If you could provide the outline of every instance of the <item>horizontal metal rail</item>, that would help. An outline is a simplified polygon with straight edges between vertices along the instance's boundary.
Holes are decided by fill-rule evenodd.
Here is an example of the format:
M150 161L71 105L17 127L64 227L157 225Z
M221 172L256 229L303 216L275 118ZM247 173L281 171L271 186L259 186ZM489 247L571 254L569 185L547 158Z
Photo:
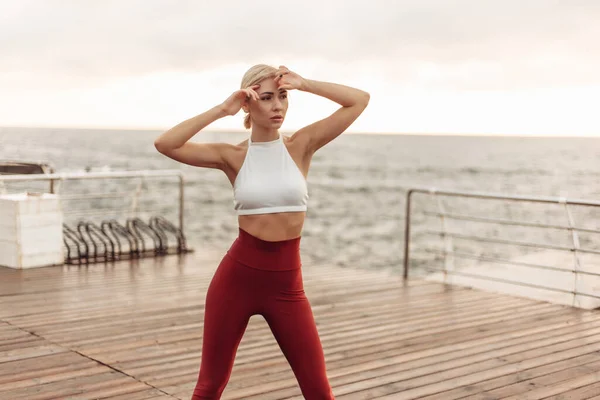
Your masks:
M571 227L563 225L546 224L534 223L520 222L512 220L488 218L482 217L474 217L466 215L449 213L442 213L430 211L425 211L421 213L428 216L443 217L450 219L465 220L475 222L487 223L505 225L529 227L553 229L560 230L575 230L580 232L593 233L600 233L600 230L591 229L575 227Z
M509 201L554 204L563 204L600 207L600 202L580 199L568 199L564 197L532 196L523 196L499 194L493 193L475 192L440 190L436 188L410 188L408 190L407 197L410 198L413 193L418 193L456 197L488 199L504 200Z
M461 258L505 264L509 264L546 270L560 272L576 272L583 275L594 276L600 276L600 273L596 273L580 270L579 272L572 269L566 269L538 264L518 262L508 259L484 256L478 256L456 251L447 251L430 248L422 249L423 253L431 253L441 255L450 255Z
M183 233L184 229L184 177L182 171L176 170L141 170L137 171L92 172L61 173L43 174L5 175L0 175L0 182L21 182L46 181L50 183L50 193L55 193L55 182L74 180L93 180L147 178L172 177L176 177L179 182L179 228ZM71 198L83 197L87 195L66 195L67 197L72 196ZM105 194L101 196L111 197L113 194Z
M569 206L600 207L600 202L580 199L568 199L564 197L521 196L492 193L458 191L450 190L439 190L435 188L411 188L407 190L404 233L404 279L408 279L410 259L411 225L412 215L412 202L414 194L423 194L433 196L437 199L440 211L434 212L428 210L422 213L429 216L438 216L442 221L442 231L428 230L424 229L415 233L428 235L435 234L445 239L446 250L429 250L428 252L444 256L446 263L453 261L446 256L453 256L481 261L497 262L534 268L564 272L570 272L575 279L577 275L600 276L600 274L581 270L579 254L585 253L589 254L600 255L600 250L585 248L581 248L578 233L582 232L591 233L600 233L598 229L592 229L575 226ZM446 213L440 199L445 196L449 197L472 198L486 200L499 200L513 202L520 202L546 204L556 204L564 206L567 216L569 225L543 224L533 222L492 218L453 213ZM498 244L532 247L534 248L567 251L574 255L574 269L568 269L530 263L526 263L499 258L476 255L455 251L449 240L458 239ZM549 229L558 229L570 232L572 240L572 246L568 246L504 239L451 232L446 227L445 223L446 219L459 219L482 223ZM435 269L446 274L469 276L476 278L485 279L571 294L591 297L600 299L598 295L579 292L574 282L574 290L566 290L527 283L469 274L455 270L446 264L445 269ZM423 269L432 270L424 265Z
M473 278L488 280L496 282L511 284L545 290L551 290L557 292L574 295L578 295L593 298L600 299L600 297L596 294L592 294L581 292L576 292L562 289L558 288L549 288L544 286L528 283L509 280L467 273L456 271L454 271L453 274L459 276L463 276ZM443 269L424 266L422 268L430 271L441 272L445 272Z
M483 238L478 236L461 234L450 232L445 232L424 230L420 232L431 235L438 235L442 237L450 237L491 243L513 245L546 249L569 251L577 251L583 253L596 254L600 254L600 250L589 249L552 245L548 245L540 243L522 242L503 239Z
M130 192L112 192L108 193L97 193L75 194L61 194L61 200L86 200L92 198L98 199L101 198L122 198L131 194Z
M111 209L103 209L94 211L76 210L65 211L64 215L83 217L86 216L100 216L123 215L151 214L153 213L155 214L162 210L156 209L146 209L134 211L128 208L120 208L116 209L115 208Z
M0 180L9 182L12 181L38 181L61 180L90 179L127 178L150 177L162 177L183 176L182 172L178 170L140 170L136 171L124 171L102 172L76 172L64 173L42 174L14 175L0 175Z

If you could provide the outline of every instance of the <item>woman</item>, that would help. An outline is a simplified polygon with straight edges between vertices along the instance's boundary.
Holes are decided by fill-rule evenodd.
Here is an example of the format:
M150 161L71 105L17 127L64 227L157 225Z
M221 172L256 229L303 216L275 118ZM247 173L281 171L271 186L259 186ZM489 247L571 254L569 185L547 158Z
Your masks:
M219 399L230 377L237 349L251 315L259 314L264 317L296 377L304 397L310 400L334 398L326 373L324 356L309 301L304 293L299 250L301 233L307 209L308 195L306 179L313 154L347 129L368 105L370 94L357 89L337 84L306 79L282 66L277 68L261 64L249 69L243 77L241 87L221 104L172 128L156 139L155 146L160 153L180 162L200 167L221 169L233 186L234 208L238 214L239 234L216 270L206 295L201 363L198 380L191 400ZM279 132L288 110L288 91L296 89L322 96L340 104L341 108L328 117L302 128L289 137L283 137ZM221 143L195 143L188 141L199 131L218 119L237 114L241 108L245 113L244 126L252 131L249 139L236 145Z

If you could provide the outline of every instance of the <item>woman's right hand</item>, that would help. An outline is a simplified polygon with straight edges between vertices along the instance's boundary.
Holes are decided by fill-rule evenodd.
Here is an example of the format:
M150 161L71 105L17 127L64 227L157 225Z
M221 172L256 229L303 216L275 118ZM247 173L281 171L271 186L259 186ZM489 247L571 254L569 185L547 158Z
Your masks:
M260 86L259 84L253 86L235 91L232 95L223 102L221 106L225 113L232 116L238 113L244 104L251 99L258 101L260 97L256 91Z

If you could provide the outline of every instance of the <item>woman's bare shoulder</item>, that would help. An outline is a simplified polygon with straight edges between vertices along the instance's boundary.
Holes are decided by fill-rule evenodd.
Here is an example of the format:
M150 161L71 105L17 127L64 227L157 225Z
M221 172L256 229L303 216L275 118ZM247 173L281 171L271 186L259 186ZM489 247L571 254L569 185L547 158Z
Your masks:
M233 145L241 149L249 147L248 146L248 139L245 140L235 145Z
M236 144L227 144L223 151L223 157L227 165L237 170L236 166L242 161L247 151L248 147L248 139Z

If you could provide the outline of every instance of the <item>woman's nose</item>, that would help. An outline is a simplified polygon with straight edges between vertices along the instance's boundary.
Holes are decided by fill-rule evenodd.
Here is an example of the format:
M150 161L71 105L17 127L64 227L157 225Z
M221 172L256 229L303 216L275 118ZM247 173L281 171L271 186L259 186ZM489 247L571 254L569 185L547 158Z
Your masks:
M282 101L278 98L276 98L273 103L273 108L274 110L278 110L282 109Z

